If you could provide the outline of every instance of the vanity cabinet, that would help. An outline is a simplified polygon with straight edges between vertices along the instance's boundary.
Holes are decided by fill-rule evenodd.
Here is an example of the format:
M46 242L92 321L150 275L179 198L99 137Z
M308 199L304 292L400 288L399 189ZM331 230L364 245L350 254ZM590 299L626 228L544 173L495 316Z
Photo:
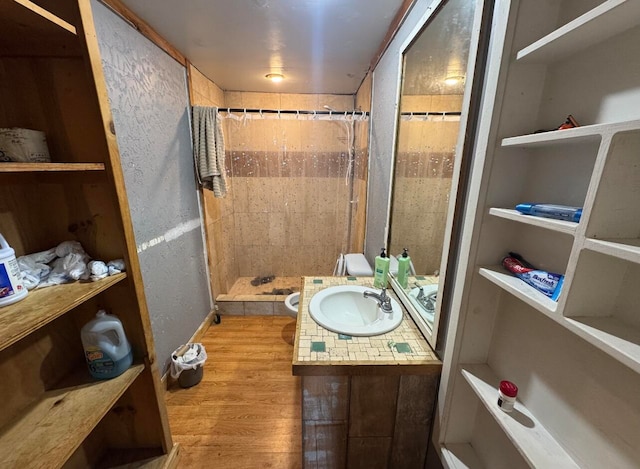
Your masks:
M462 253L457 275L450 326L440 392L440 426L437 438L444 465L451 468L580 467L640 467L640 270L640 60L637 53L640 40L640 3L636 0L578 1L498 0L495 7L483 99L462 240ZM503 270L499 261L512 250L540 269L566 275L557 303ZM516 204L535 202L584 207L579 224L523 215L514 210ZM497 405L499 380L513 381L519 388L515 411L506 414ZM581 126L564 130L553 130L563 123L569 113Z
M172 443L155 357L152 338L119 156L104 82L89 0L42 1L6 0L0 3L0 128L29 128L45 132L51 163L0 163L0 230L19 256L48 249L66 240L78 240L92 258L106 260L124 258L128 271L96 282L78 282L34 290L23 300L0 309L0 393L3 409L0 415L0 467L110 467L131 464L137 467L175 467L179 448ZM91 379L85 361L79 330L102 308L120 317L134 353L134 365L117 378L101 381Z
M310 315L309 305L313 295L331 286L357 285L367 287L374 291L373 278L339 277L307 278L303 281L298 313L292 366L293 374L301 377L302 399L302 434L303 468L349 469L366 468L422 468L425 462L437 391L442 365L406 311L402 322L397 328L385 334L367 337L351 337L329 331L318 325Z

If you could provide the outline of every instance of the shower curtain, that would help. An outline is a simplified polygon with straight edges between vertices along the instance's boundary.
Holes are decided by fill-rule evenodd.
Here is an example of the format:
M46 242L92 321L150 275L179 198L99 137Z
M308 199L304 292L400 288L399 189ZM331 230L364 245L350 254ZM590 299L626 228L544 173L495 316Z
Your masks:
M228 228L234 239L235 261L240 277L270 276L331 275L337 256L354 248L353 243L359 229L354 222L358 210L364 207L364 182L367 152L355 147L354 129L362 130L363 126L348 119L323 119L308 117L283 116L240 113L224 120L227 149L226 153L230 179L234 226Z

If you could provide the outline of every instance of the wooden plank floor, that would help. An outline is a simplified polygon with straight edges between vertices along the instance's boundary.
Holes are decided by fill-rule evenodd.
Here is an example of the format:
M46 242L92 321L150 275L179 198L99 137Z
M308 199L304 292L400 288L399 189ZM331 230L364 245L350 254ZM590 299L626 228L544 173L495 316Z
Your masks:
M203 380L191 389L181 389L176 384L171 386L166 394L169 419L174 441L180 443L182 448L180 468L214 468L218 469L259 468L300 468L302 464L301 447L301 399L300 378L292 376L291 367L295 318L280 316L223 316L220 324L211 326L202 341L207 351L208 359L205 365Z

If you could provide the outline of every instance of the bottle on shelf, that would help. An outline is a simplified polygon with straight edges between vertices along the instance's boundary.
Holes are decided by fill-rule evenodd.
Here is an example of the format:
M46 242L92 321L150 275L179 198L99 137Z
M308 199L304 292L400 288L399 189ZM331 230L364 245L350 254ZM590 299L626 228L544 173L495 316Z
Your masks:
M27 289L23 283L20 271L15 255L15 251L9 245L1 233L0 235L0 307L12 304L25 298L28 293Z
M105 310L99 310L95 318L86 324L81 331L81 338L89 371L94 378L101 379L110 379L118 376L128 369L132 363L132 351L121 322L116 316L106 314Z

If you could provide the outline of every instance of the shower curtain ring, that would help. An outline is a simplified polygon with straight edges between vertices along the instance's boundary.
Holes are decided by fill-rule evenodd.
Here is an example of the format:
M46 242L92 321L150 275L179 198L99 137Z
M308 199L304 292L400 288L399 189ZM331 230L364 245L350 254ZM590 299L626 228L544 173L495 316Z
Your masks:
M245 107L244 109L243 117L246 121L247 115L247 110Z
M278 109L277 112L278 119L279 119L281 118L280 109Z
M260 118L262 119L263 117L263 113L262 109L259 109Z
M299 120L299 117L300 113L299 115L299 110L296 110L296 119Z

